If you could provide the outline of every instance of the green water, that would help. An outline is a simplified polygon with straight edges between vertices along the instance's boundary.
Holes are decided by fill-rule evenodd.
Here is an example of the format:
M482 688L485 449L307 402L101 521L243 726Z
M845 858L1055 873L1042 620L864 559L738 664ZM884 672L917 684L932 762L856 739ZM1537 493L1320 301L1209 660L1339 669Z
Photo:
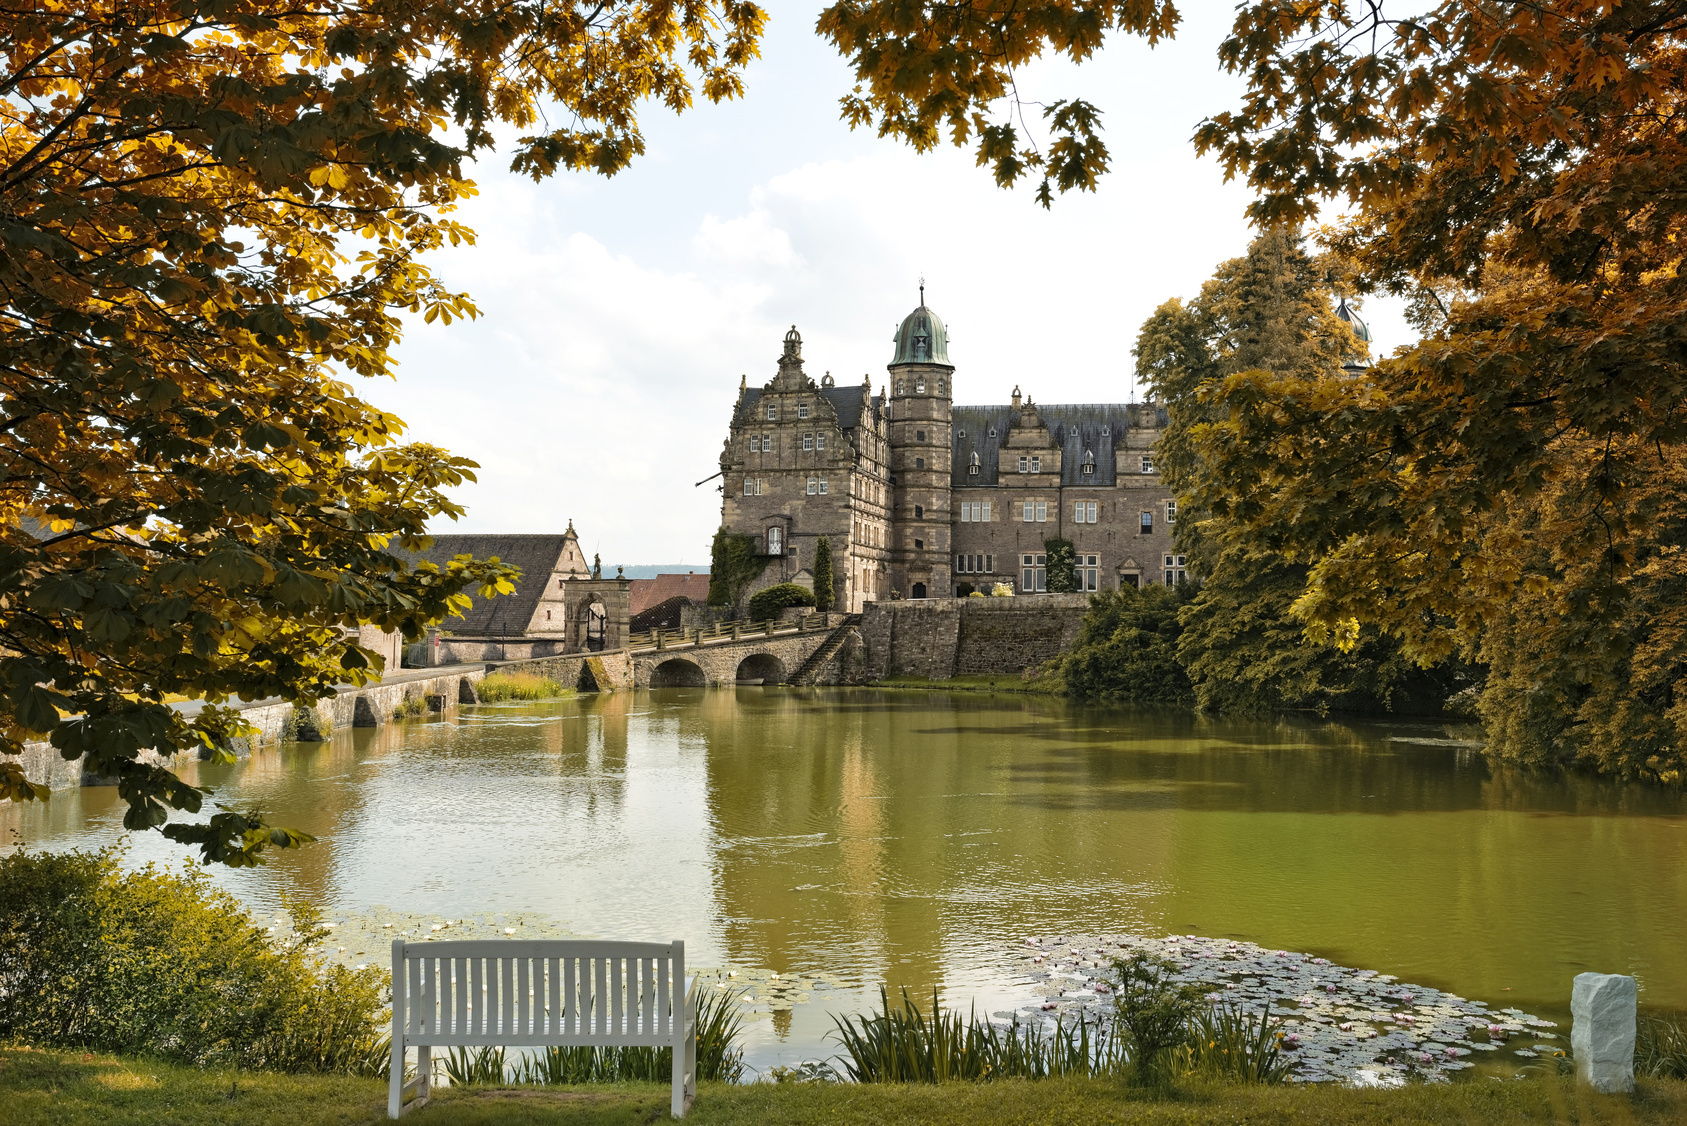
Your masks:
M270 911L289 890L351 917L381 908L441 919L491 915L583 934L687 942L692 965L734 967L759 989L750 1030L751 1060L759 1066L828 1053L829 1013L867 1008L882 982L990 1010L1026 998L1011 947L1028 934L1135 932L1229 936L1320 955L1490 1002L1562 1018L1573 974L1591 969L1637 975L1644 1005L1687 1010L1687 803L1664 791L1493 770L1461 733L1436 724L1369 725L1199 719L1186 714L1089 708L1037 697L858 690L737 689L620 694L543 704L469 708L443 719L340 733L330 745L293 745L197 774L225 803L255 804L323 841L258 870L217 876L257 910ZM96 847L119 836L122 806L110 788L59 792L47 807L0 811L0 834L16 828L33 848ZM149 834L133 842L131 860L176 859L187 851ZM768 996L766 974L811 979L792 1008Z

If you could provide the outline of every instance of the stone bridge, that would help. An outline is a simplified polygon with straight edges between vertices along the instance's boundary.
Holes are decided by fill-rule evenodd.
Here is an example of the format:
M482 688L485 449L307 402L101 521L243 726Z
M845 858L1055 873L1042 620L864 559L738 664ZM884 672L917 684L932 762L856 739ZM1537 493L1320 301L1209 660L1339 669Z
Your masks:
M583 690L620 690L642 688L728 686L740 683L785 684L839 683L848 667L860 663L860 643L853 615L841 624L815 629L788 628L771 634L709 637L665 641L663 646L565 655L487 666L502 671L548 676Z

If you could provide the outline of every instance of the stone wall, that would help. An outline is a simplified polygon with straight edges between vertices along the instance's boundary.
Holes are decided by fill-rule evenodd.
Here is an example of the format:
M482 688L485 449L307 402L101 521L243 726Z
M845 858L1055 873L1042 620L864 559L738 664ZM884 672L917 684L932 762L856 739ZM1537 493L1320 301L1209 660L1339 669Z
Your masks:
M1070 649L1077 639L1089 596L1073 594L991 598L935 599L876 603L868 605L859 628L864 648L863 667L865 677L911 676L943 679L958 676L1015 673L1038 666Z
M537 658L493 666L492 672L516 675L532 675L552 678L569 687L584 691L604 691L631 690L634 686L633 661L625 649L592 653L579 653Z
M408 696L417 698L428 711L441 712L476 700L474 684L485 676L484 668L477 666L444 673L428 670L400 671L366 686L342 686L335 696L317 703L319 719L329 730L354 726L378 726L392 721L396 710ZM105 780L84 772L80 759L68 761L44 741L27 743L18 759L27 777L55 789L79 785L107 784ZM289 719L295 714L294 704L273 698L248 702L232 701L242 719L256 729L257 735L235 741L234 751L240 758L249 754L252 747L279 741ZM144 764L170 766L170 758L148 751L137 757ZM177 706L184 715L191 717L204 705L194 700Z

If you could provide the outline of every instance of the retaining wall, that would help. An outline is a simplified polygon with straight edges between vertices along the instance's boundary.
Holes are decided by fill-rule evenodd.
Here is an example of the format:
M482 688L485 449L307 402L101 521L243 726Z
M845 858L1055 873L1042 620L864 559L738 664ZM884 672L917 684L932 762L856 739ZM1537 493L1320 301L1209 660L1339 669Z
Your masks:
M395 711L406 697L416 696L427 710L439 712L476 699L474 684L486 676L483 666L459 666L447 672L437 669L400 671L367 686L341 686L336 696L319 702L316 709L330 729L355 726L378 726L393 721ZM67 761L46 741L28 743L18 760L29 780L46 783L52 790L80 785L105 784L109 781L83 771L80 759ZM231 748L238 757L245 757L254 746L277 742L295 709L284 700L274 698L233 704L243 719L257 729L257 735L237 740ZM169 767L171 759L153 752L143 752L136 761ZM185 716L195 716L204 704L194 701L177 706Z
M915 676L941 680L957 676L1008 674L1036 667L1069 650L1076 641L1089 598L1082 593L994 598L931 599L868 603L860 626L865 674L870 680L891 676Z
M491 665L492 671L553 678L566 686L586 691L604 691L631 690L635 684L633 663L627 649L560 655Z

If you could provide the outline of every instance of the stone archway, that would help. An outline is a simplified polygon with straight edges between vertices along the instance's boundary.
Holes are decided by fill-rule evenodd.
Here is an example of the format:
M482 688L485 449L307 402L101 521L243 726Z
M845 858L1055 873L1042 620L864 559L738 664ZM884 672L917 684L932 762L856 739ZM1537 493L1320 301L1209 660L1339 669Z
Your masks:
M735 678L738 683L760 683L764 685L773 685L783 683L787 675L784 663L777 657L770 653L754 653L739 663Z
M704 670L692 661L679 658L665 660L651 671L650 688L685 687L706 687L708 682Z
M911 599L925 599L927 595L926 584L919 582L912 583Z

